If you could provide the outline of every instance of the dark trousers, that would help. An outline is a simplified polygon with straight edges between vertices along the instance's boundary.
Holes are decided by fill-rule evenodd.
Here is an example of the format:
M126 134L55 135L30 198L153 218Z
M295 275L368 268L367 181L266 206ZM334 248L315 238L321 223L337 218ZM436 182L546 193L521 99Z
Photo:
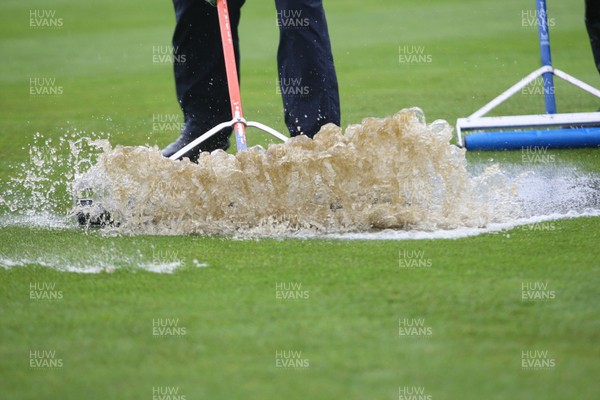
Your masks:
M322 125L330 122L340 125L340 112L338 88L325 15L321 0L275 0L277 11L276 19L280 29L280 38L277 58L279 80L284 109L285 124L292 136L303 134L313 138ZM202 0L173 0L176 14L176 28L173 36L174 58L174 70L177 96L184 115L185 128L183 133L196 137L218 124L231 119L231 113L218 19L217 10ZM229 0L228 4L238 71L240 63L238 29L241 8L246 0ZM211 151L217 148L227 148L232 130L226 129L202 146L204 151Z
M585 20L586 26L590 40L595 63L598 71L600 74L600 1L596 0L585 0Z

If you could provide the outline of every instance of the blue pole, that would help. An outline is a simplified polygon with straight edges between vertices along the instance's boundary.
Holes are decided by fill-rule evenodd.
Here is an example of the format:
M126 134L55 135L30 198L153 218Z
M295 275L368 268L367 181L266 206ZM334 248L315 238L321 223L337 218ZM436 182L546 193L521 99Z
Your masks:
M538 31L542 64L544 66L552 66L548 21L546 10L546 0L536 0L536 4L538 25ZM542 75L543 79L544 93L545 97L546 113L553 114L557 112L554 91L553 72L547 72Z

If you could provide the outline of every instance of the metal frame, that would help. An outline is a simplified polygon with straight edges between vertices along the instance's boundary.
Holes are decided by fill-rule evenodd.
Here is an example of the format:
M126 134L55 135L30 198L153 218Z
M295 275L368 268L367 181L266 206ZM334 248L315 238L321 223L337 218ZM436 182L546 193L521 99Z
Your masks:
M456 123L457 143L461 148L465 146L463 131L490 128L515 128L531 126L555 126L567 124L572 125L600 125L600 112L584 113L546 114L497 117L485 117L483 116L510 98L520 90L545 73L550 73L563 79L568 82L597 97L600 98L600 90L599 90L572 76L558 69L553 68L550 66L544 66L534 71L471 115L465 118L458 118Z
M492 128L526 128L536 126L559 126L570 125L575 127L586 126L600 126L600 112L584 113L574 113L556 114L553 77L556 76L593 95L600 98L600 90L552 66L546 8L546 0L536 0L536 8L538 15L538 30L542 67L534 71L515 84L481 108L467 118L458 118L456 123L457 143L460 147L465 147L464 131ZM544 78L544 87L546 114L534 115L524 115L501 117L485 117L483 116L507 100L540 76Z
M252 127L260 129L285 142L289 139L287 137L274 129L261 123L253 121L247 121L243 118L236 115L232 120L220 124L211 129L169 157L172 160L177 160L189 151L216 134L223 129L239 124L243 125L244 127ZM239 146L236 150L240 151Z

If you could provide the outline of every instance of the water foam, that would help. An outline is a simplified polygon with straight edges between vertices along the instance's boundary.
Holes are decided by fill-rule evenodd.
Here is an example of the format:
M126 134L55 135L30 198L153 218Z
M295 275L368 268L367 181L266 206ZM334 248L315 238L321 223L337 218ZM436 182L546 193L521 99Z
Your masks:
M59 257L49 259L47 256L41 257L29 257L25 256L13 257L0 256L0 268L7 269L17 267L40 266L53 269L62 272L68 272L86 274L111 273L118 269L125 269L135 270L137 269L160 274L171 274L183 265L181 262L160 263L148 262L131 263L130 259L117 257L115 260L106 260L95 255L94 259L85 261Z
M171 274L184 266L200 268L208 267L208 263L200 263L196 258L190 263L179 257L177 251L162 250L156 249L154 245L149 245L135 241L126 249L116 246L112 241L99 246L88 244L87 251L58 254L40 249L30 240L26 240L18 251L7 249L0 252L0 268L8 269L18 267L40 266L63 272L86 274L111 273L123 269L131 271L146 271L161 274ZM144 255L151 253L151 257Z

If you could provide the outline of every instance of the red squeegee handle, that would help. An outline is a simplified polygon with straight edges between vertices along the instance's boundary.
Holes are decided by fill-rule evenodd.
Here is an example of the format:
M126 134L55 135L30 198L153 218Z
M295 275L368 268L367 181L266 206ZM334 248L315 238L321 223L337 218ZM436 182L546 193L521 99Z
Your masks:
M229 94L232 114L232 118L237 119L244 122L237 122L233 124L236 141L236 147L238 152L247 149L245 121L243 115L238 76L231 29L227 0L217 0L216 4L218 12L220 30L225 63Z

